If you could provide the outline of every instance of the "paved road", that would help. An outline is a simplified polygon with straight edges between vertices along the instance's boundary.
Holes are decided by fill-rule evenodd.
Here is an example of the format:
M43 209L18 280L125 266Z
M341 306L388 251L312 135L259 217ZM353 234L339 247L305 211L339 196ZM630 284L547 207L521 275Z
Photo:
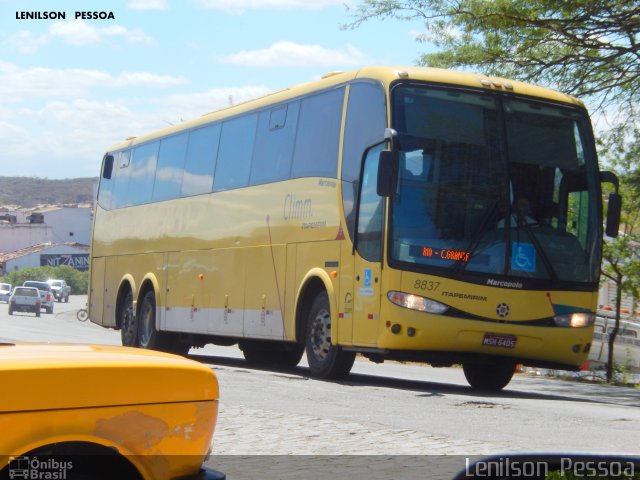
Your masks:
M323 478L348 474L357 478L447 478L450 473L437 473L464 467L465 457L510 452L561 452L574 451L640 453L640 389L584 384L530 376L516 376L506 390L497 394L478 394L469 388L460 369L442 369L394 363L375 365L365 360L357 360L351 375L343 382L329 382L310 379L304 360L298 368L278 371L249 368L237 348L208 346L203 349L191 349L191 357L211 365L219 377L221 388L221 407L210 464L229 474L229 478ZM31 313L8 317L5 305L0 305L0 341L56 341L119 344L119 333L76 320L74 312L84 304L84 297L72 297L70 304L56 304L54 314L35 318ZM449 457L427 457L423 455L445 455Z

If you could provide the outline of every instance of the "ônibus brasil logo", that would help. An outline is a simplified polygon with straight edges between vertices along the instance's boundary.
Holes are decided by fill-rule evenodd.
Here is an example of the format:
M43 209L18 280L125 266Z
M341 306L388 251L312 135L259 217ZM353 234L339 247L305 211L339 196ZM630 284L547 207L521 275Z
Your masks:
M53 458L41 459L37 457L20 456L10 458L8 467L8 471L10 479L44 480L63 480L67 479L67 472L73 468L71 461L61 461Z

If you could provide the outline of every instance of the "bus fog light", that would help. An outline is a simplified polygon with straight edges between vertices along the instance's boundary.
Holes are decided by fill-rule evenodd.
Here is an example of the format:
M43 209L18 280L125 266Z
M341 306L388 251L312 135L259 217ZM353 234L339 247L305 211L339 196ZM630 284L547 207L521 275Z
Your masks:
M387 296L390 301L395 304L402 307L414 310L437 314L441 314L447 311L449 307L441 303L420 296L394 291L390 291Z
M571 314L558 315L553 318L556 325L562 327L581 328L590 326L594 324L595 320L595 314L591 313L573 313Z

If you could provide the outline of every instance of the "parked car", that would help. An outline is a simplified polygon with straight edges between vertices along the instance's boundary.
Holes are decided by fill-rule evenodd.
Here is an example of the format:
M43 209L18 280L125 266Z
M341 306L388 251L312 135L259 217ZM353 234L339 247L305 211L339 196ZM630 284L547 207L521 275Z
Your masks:
M36 317L40 317L41 305L41 301L38 289L34 287L16 287L13 291L10 297L8 311L9 315L13 315L14 312L31 312L35 313Z
M41 304L41 308L44 308L48 314L53 313L54 305L54 299L53 294L51 288L49 284L45 282L35 281L25 281L22 286L29 287L34 287L38 289L40 294Z
M11 284L7 283L0 283L0 301L9 302L9 297L11 296L12 286Z
M65 280L51 279L46 281L50 286L54 297L58 302L62 302L64 300L68 304L71 287L67 284Z
M5 344L0 347L0 385L7 385L0 398L0 470L0 478L127 479L161 480L178 479L206 480L225 479L223 474L202 467L210 452L218 413L219 388L216 376L209 367L183 357L146 350L98 345L44 344Z

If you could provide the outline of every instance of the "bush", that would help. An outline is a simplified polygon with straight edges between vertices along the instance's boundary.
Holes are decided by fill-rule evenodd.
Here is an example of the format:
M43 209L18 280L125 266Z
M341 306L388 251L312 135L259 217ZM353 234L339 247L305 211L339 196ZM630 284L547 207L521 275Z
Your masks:
M81 272L68 266L61 266L59 267L30 267L8 273L4 277L0 277L0 282L13 284L13 286L22 285L24 281L32 280L33 281L45 281L49 279L64 279L71 288L71 294L87 294L88 290L88 272Z

